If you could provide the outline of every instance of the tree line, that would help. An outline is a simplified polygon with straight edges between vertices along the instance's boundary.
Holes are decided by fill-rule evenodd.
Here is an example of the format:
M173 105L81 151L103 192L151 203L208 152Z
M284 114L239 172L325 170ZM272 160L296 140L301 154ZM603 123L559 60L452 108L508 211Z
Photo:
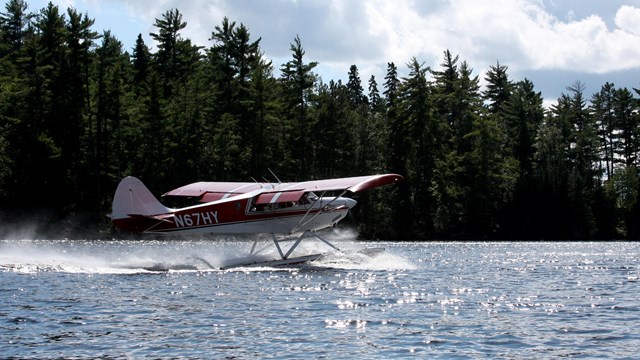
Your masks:
M297 36L290 42L291 60L275 66L260 49L260 43L244 25L225 18L212 30L208 46L197 45L180 35L187 25L178 9L168 10L155 20L154 52L139 34L130 53L110 31L93 31L94 20L70 7L65 12L52 3L33 13L24 0L9 0L0 16L0 207L5 211L30 211L35 208L53 209L61 219L70 214L87 214L81 226L107 227L113 191L122 177L135 174L156 193L196 181L243 181L264 176L271 168L283 180L291 181L392 172L405 176L404 183L357 195L360 205L354 215L362 236L393 239L639 239L640 195L640 113L639 89L618 88L609 82L589 98L582 83L571 84L548 110L530 79L511 80L506 66L498 62L482 75L487 85L481 88L480 79L467 62L445 50L441 63L432 68L414 57L407 62L407 75L399 78L397 65L388 63L385 79L370 78L363 84L355 64L348 69L348 81L324 81L313 71L319 63L307 60L301 39Z

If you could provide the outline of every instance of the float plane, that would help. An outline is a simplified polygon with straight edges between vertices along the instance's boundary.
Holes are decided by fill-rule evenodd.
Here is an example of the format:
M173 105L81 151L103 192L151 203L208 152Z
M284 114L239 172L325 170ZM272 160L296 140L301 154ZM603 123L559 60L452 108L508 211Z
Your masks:
M322 254L293 257L293 253L303 240L313 238L318 239L334 250L340 250L317 232L336 225L358 203L346 195L381 186L392 184L403 180L402 175L392 174L375 175L284 183L234 182L197 182L174 189L161 196L169 198L188 198L198 201L196 205L179 208L170 208L162 204L139 179L130 176L121 180L114 195L111 218L114 225L125 231L154 234L269 234L272 242L278 252L280 259L264 262L255 261L233 266L258 265L273 266L295 264L317 260ZM257 237L249 254L254 255L266 250L269 246L258 249L257 245L263 238Z

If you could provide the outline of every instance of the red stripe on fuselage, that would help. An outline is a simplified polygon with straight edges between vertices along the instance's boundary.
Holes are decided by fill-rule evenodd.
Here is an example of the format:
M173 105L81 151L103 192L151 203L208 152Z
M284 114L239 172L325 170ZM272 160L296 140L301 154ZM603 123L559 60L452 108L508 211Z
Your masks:
M181 209L170 214L162 221L150 217L138 216L122 219L114 219L112 223L122 229L134 232L172 232L193 230L211 227L216 227L228 225L235 225L260 221L282 219L307 216L308 218L321 211L327 211L319 208L311 210L299 207L294 209L283 208L259 211L252 211L248 210L249 199L238 199L212 204L207 204ZM340 207L334 210L345 210Z

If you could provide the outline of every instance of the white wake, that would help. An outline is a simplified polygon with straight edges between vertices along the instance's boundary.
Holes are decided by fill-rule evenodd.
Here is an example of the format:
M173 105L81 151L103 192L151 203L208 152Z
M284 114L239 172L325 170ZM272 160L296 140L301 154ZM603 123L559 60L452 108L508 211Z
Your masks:
M184 241L166 240L0 240L0 271L12 271L25 273L44 272L132 274L137 273L205 271L218 271L233 264L277 260L279 256L272 242L266 240L259 243L258 247L264 247L264 251L253 255L249 254L253 242L246 239L219 240L188 240ZM342 251L335 251L320 241L307 239L302 242L291 256L301 256L315 254L323 254L322 258L306 265L315 268L377 270L412 269L416 267L405 259L388 251L372 256L368 256L358 252L371 244L346 239L354 234L333 232L329 238ZM259 271L265 268L256 269L239 268L243 271Z

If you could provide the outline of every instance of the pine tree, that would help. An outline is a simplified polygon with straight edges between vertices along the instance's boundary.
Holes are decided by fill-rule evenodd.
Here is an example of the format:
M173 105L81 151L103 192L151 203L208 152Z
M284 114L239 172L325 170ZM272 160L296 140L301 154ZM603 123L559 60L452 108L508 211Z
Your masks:
M614 155L614 149L616 140L614 135L616 127L615 121L614 102L615 86L611 83L607 82L602 87L600 91L592 96L591 103L591 113L595 120L598 134L600 138L601 154L601 163L604 163L604 177L607 179L613 175L615 158Z
M16 61L24 44L27 29L31 16L26 13L28 6L24 0L9 0L5 5L6 13L0 13L0 58L4 58L6 55L10 55L10 61Z
M410 130L402 117L403 113L403 105L401 99L401 82L398 77L397 68L394 63L388 63L384 86L385 86L384 96L387 110L386 117L389 138L387 147L389 154L387 158L389 170L406 178L403 182L390 191L389 196L393 201L389 210L392 214L387 218L391 219L389 232L391 237L402 239L412 238L414 234L412 223L413 204L411 200L411 193L408 173L407 144L406 140Z
M640 232L640 228L637 224L637 220L640 213L640 172L638 168L638 155L640 151L640 116L638 115L639 103L626 88L613 90L612 108L614 115L614 126L612 144L614 156L613 174L606 185L607 193L614 203L617 215L619 236L635 240Z
M335 82L330 80L329 84L320 84L317 89L314 116L316 120L311 133L316 134L322 134L322 136L313 136L311 140L313 144L313 163L305 165L305 170L313 172L313 176L324 177L336 177L344 175L341 171L341 166L346 160L353 164L353 158L348 158L346 148L344 144L345 130L350 131L345 125L348 121L350 108L350 102L347 88L341 81Z
M343 127L345 137L342 142L348 153L346 157L350 157L356 161L352 161L354 166L350 167L351 171L344 174L347 175L357 175L369 173L367 167L368 159L371 152L368 135L369 127L368 121L369 115L369 109L368 100L364 92L358 70L357 65L351 65L349 70L346 88L349 100L349 114Z
M30 148L38 153L31 164L37 164L37 169L33 169L31 176L44 172L48 174L39 188L46 193L48 192L52 195L47 197L51 204L63 205L67 203L67 199L61 194L66 194L68 175L66 171L68 164L63 164L62 153L63 142L65 127L65 118L61 117L59 111L64 108L66 89L66 82L61 71L67 49L66 42L67 32L64 15L60 14L59 9L50 2L46 7L40 10L35 25L39 34L36 46L32 47L31 59L33 72L40 78L32 80L39 82L32 88L35 93L32 99L34 112L33 117L32 130L37 137L37 145Z
M73 9L67 9L68 20L66 26L66 41L68 48L61 70L61 76L66 83L65 91L59 114L64 120L64 132L62 142L62 161L67 170L67 188L73 193L68 198L78 202L84 197L82 192L90 192L89 187L85 185L90 183L90 179L83 176L90 172L89 165L85 166L86 160L81 157L87 150L82 142L85 137L86 120L90 107L90 96L89 92L90 82L89 76L91 56L90 50L94 42L98 38L98 34L90 29L94 23L94 19L89 19L87 14L82 15Z
M465 134L462 124L462 108L458 108L459 97L462 93L461 81L457 63L458 56L453 57L447 49L444 54L444 60L439 71L432 71L434 78L434 90L435 120L441 130L442 150L434 160L434 181L431 185L435 209L433 213L434 229L442 234L452 234L461 235L463 231L462 224L466 221L465 214L465 201L466 191L461 186L461 173L464 167L462 154L465 150L461 143Z
M617 129L617 140L614 148L615 156L613 157L621 160L623 166L628 167L633 166L638 164L638 156L640 141L639 130L640 124L637 113L637 100L633 99L633 96L627 88L615 89L613 103L614 101L613 109L615 113Z
M434 161L439 151L437 141L440 134L440 130L433 117L432 92L431 86L427 79L430 69L414 57L407 65L410 74L403 80L401 88L402 110L400 117L404 122L402 126L403 130L402 137L414 139L411 143L407 143L401 148L405 153L401 156L407 160L407 180L410 185L414 203L413 205L412 218L415 225L425 233L432 233L432 223L431 219L433 199L430 190L430 186L433 179Z
M25 49L24 45L27 35L27 24L30 17L26 14L27 4L21 0L10 0L5 5L6 12L0 14L0 83L3 83L0 87L0 196L9 196L17 191L12 181L20 170L16 169L18 162L22 156L21 152L27 151L32 143L25 141L29 135L20 131L25 125L23 117L24 113L22 106L25 100L25 95L28 91L24 82L20 64L17 63L25 57Z
M569 106L569 97L564 93L552 108L550 114L546 116L538 131L535 144L536 152L534 157L536 168L536 178L538 193L536 218L534 222L537 226L536 232L533 236L544 239L569 239L569 234L565 227L568 222L568 198L567 200L569 165L570 134L566 131L570 126L565 114Z
M171 93L172 82L179 77L178 50L179 52L178 43L181 39L179 32L187 26L186 22L182 21L182 14L176 9L171 9L162 14L162 18L156 18L154 26L159 29L157 33L150 33L151 38L157 42L158 51L155 55L158 69L158 73L162 80L164 92L164 97L169 97Z
M538 138L536 159L541 187L540 201L544 201L540 206L540 220L546 237L573 239L593 238L597 231L593 211L597 173L596 170L598 143L594 120L588 113L583 95L584 85L578 82L567 88L572 96L564 94L558 99L558 104L553 106L550 114L541 128Z
M573 94L571 103L572 107L571 120L574 131L574 144L571 158L574 162L574 167L570 177L569 193L574 221L572 231L574 238L593 238L596 233L595 221L592 208L595 194L596 180L599 176L596 169L596 164L598 160L598 148L599 142L597 137L595 121L588 111L584 97L584 84L578 82L567 89Z
M512 206L505 209L507 220L505 225L511 224L515 229L504 228L506 235L514 229L521 238L532 238L535 231L536 224L534 220L538 211L534 205L540 197L539 191L535 177L534 158L536 149L535 143L538 130L544 119L543 99L540 92L535 92L533 83L527 79L514 84L509 98L503 106L503 110L494 116L498 116L498 124L504 124L500 128L504 137L502 141L510 157L517 161L518 166L517 175L517 184L514 191Z
M512 92L513 83L509 80L507 72L509 67L502 65L498 61L495 66L490 66L490 68L486 75L485 80L487 82L486 89L483 94L483 97L489 102L488 107L489 112L494 114L504 112L503 106L508 102Z
M264 109L255 102L256 89L263 97L265 89L262 84L257 88L254 81L259 81L264 85L264 69L270 70L271 63L266 63L261 60L260 38L252 42L249 31L242 23L238 26L225 17L221 25L216 26L211 38L215 44L207 51L215 86L214 95L219 105L214 109L208 126L215 126L216 119L226 114L238 119L236 132L240 140L239 146L241 150L236 161L238 177L246 178L259 171L261 165L259 161L263 138L256 142L256 130L263 125L258 123L264 114Z
M150 59L151 55L149 49L144 42L141 34L139 34L136 40L132 55L133 78L134 82L133 85L136 97L145 94L148 90L148 82L151 64Z
M282 74L280 80L283 85L288 106L290 112L289 117L294 120L295 125L294 134L289 143L291 147L288 153L292 155L293 172L297 178L302 178L305 174L305 164L311 162L310 144L308 140L311 136L310 130L311 128L311 119L308 117L307 110L314 85L316 84L316 76L312 70L319 64L316 62L305 63L304 58L305 53L299 36L295 36L294 43L290 44L293 59L282 65L281 70Z
M370 108L372 112L381 113L381 107L384 106L381 99L376 80L373 74L368 81L368 97Z
M277 87L276 82L273 76L273 66L271 61L263 60L261 55L251 70L250 78L251 84L249 97L253 99L251 110L254 117L253 121L253 125L250 130L249 138L251 149L250 174L264 173L266 169L272 168L272 164L277 164L278 158L275 148L281 148L281 144L278 144L279 137L276 131L276 120L273 114L273 109L279 105L275 93ZM274 167L276 170L280 167Z
M92 148L90 162L95 180L95 188L98 198L102 198L105 185L114 185L125 174L126 162L134 162L135 154L128 153L129 147L125 144L129 139L129 132L136 130L125 128L126 120L124 105L125 91L124 84L128 83L125 76L128 62L123 54L122 43L111 35L110 31L104 31L100 45L96 50L96 85L95 102L96 106L95 117L95 127L92 122L89 127Z

